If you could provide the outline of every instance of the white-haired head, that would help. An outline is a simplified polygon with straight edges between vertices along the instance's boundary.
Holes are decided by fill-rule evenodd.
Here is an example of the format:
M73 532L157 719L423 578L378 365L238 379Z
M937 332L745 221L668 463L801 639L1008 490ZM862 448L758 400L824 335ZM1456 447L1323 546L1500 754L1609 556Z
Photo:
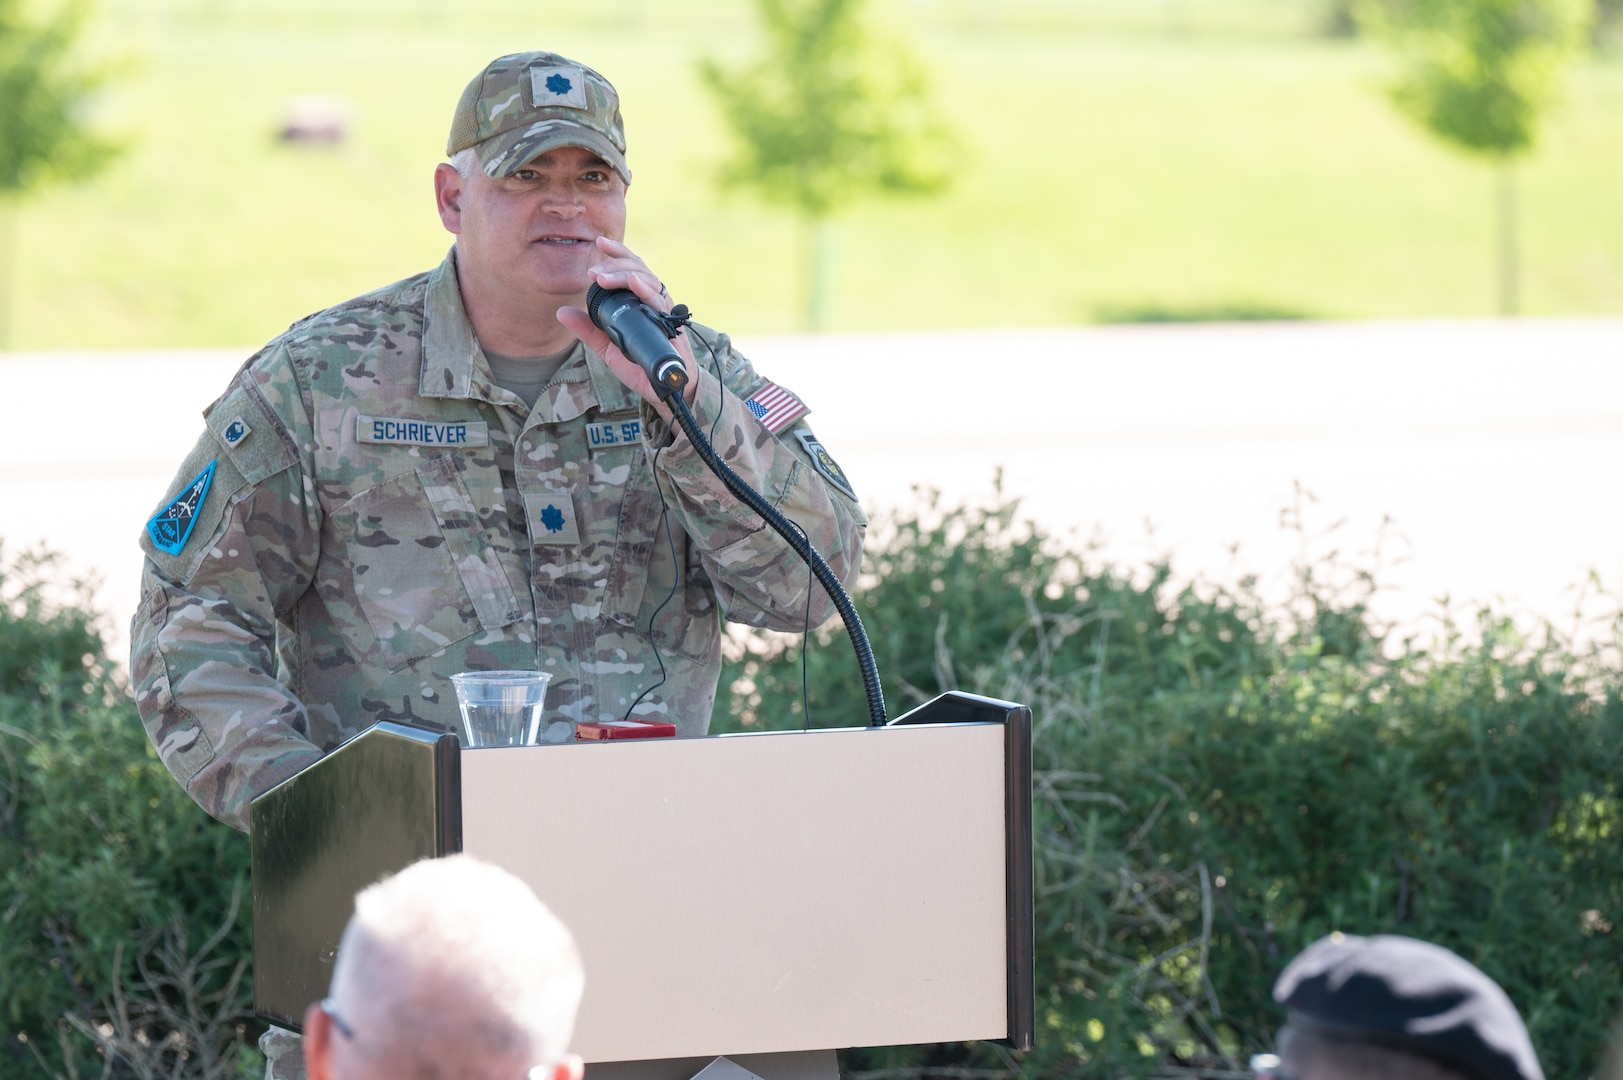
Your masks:
M465 181L474 170L480 167L476 151L472 148L467 148L452 155L449 159L449 163Z
M336 1066L327 1074L337 1080L383 1075L440 1080L532 1076L549 1080L569 1058L567 1049L583 987L583 970L572 936L521 880L498 867L461 855L422 861L356 895L356 909L342 937L327 1002L311 1008L338 1019L321 1022Z

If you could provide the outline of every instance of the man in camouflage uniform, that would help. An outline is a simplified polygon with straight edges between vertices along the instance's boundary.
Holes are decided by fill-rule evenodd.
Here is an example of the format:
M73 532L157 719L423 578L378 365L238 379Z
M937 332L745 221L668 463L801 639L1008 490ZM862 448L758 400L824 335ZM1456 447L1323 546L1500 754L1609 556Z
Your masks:
M205 811L245 830L251 800L379 720L456 727L453 672L530 668L551 672L546 722L658 717L688 736L706 732L719 681L721 618L791 631L827 620L833 608L789 547L709 473L641 374L580 311L589 285L629 290L660 312L673 306L659 278L622 243L629 172L616 92L597 72L549 52L498 58L463 93L435 182L439 216L457 241L441 266L304 319L252 357L205 415L207 428L142 537L146 560L141 603L132 623L132 674L142 719L165 764ZM759 375L722 335L694 325L675 341L688 366L687 400L723 458L804 532L846 582L857 572L865 520L844 476L804 423L805 404ZM296 1054L276 1062L293 1037L271 1032L272 1075L299 1076Z

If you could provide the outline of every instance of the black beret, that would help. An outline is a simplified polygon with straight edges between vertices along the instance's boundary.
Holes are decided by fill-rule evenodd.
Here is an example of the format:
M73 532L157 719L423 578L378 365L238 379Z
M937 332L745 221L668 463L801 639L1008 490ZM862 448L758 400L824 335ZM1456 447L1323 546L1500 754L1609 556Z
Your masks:
M1297 1023L1412 1051L1481 1080L1545 1080L1523 1020L1504 991L1480 970L1448 949L1412 938L1393 935L1361 937L1335 933L1317 941L1292 960L1274 984L1273 999L1288 1008Z

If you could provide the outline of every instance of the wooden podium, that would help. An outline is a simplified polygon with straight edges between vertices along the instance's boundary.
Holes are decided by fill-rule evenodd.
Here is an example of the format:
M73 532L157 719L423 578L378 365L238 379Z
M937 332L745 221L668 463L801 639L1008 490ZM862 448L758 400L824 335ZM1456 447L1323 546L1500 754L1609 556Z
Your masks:
M277 1024L297 1029L308 1004L325 996L339 939L359 889L419 859L462 851L501 865L525 880L578 938L587 976L573 1047L588 1062L588 1080L684 1080L711 1058L724 1054L769 1080L832 1076L832 1048L992 1039L1029 1050L1034 1030L1030 712L1022 705L951 692L880 728L849 728L461 751L454 735L381 722L253 802L254 1009Z

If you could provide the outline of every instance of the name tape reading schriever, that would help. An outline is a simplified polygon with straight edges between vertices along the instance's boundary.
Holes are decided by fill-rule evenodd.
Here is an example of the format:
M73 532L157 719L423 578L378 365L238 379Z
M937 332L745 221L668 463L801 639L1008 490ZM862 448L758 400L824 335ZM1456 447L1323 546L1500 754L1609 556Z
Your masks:
M447 422L358 415L356 421L356 441L363 443L392 445L466 447L484 447L488 445L487 423L480 421L461 421Z
M642 426L640 418L627 420L599 422L586 425L587 436L590 450L595 450L637 443L642 439Z

